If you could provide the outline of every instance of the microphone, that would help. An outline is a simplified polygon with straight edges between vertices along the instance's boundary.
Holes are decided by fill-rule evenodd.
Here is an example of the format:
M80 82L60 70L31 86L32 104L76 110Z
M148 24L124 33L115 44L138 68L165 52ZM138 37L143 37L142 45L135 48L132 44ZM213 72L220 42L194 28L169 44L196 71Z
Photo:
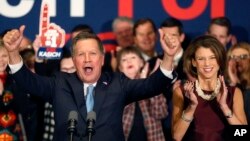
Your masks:
M92 136L95 134L94 123L95 125L96 117L96 113L94 111L90 111L89 113L88 111L87 118L87 128L88 140L91 141Z
M72 110L73 111L70 111L68 118L68 123L69 125L67 130L69 134L70 140L71 141L73 141L73 136L76 132L76 126L78 119L78 113L76 111Z

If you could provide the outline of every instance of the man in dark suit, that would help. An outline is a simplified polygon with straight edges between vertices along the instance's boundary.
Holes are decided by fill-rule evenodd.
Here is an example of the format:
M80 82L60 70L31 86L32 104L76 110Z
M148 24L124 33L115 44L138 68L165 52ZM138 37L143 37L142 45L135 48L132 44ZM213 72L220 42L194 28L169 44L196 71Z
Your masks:
M74 136L74 141L87 140L86 128L87 128L87 105L85 101L86 93L86 88L90 85L94 85L94 107L93 109L96 113L96 121L94 127L95 131L96 131L92 138L92 141L124 141L124 138L122 126L122 117L124 106L129 103L151 97L159 94L175 80L175 73L172 73L173 69L173 58L177 51L176 47L180 44L177 39L166 34L164 34L162 30L159 30L161 44L165 54L162 62L159 68L151 75L147 79L131 80L121 73L102 73L101 69L104 62L104 51L100 39L94 34L86 33L80 33L73 39L72 50L73 61L77 71L73 74L65 73L59 73L53 77L42 77L30 72L23 64L22 60L19 55L18 46L22 39L25 26L22 26L18 29L14 29L7 33L3 38L5 46L9 54L9 66L12 74L17 84L29 91L31 93L35 93L40 96L49 101L53 104L55 115L55 123L56 121L54 139L56 141L65 141L69 138L67 133L68 121L68 113L73 110L78 112L78 122L76 126L77 133Z

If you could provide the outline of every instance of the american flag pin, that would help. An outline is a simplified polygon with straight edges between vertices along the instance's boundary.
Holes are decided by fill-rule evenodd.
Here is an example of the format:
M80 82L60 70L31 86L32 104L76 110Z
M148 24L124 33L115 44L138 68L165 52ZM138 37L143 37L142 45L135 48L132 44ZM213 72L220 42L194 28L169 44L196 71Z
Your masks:
M108 85L108 83L107 82L103 82L104 85Z

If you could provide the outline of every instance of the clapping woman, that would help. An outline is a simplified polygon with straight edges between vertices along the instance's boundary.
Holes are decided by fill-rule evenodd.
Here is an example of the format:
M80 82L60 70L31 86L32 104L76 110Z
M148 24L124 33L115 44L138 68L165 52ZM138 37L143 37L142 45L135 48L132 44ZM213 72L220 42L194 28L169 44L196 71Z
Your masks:
M219 141L226 140L226 134L225 130L228 125L246 125L247 123L244 110L242 93L239 88L226 85L223 77L226 61L226 54L225 50L220 42L212 36L205 35L197 38L190 44L184 54L184 70L196 79L194 82L188 81L174 90L173 99L172 131L173 138L178 141L182 140L187 141Z

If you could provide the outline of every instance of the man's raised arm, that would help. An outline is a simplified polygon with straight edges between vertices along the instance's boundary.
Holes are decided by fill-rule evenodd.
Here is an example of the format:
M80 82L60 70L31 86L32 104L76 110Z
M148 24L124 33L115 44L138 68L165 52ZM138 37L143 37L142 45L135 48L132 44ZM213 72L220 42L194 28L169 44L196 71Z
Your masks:
M160 67L163 73L167 76L171 78L173 77L171 73L172 73L173 69L173 65L174 57L177 52L178 48L177 48L180 43L180 42L177 38L177 37L167 34L163 33L162 29L159 29L160 39L161 46L164 52L164 56L161 64Z
M4 36L3 39L5 47L7 50L9 54L9 64L12 65L18 64L22 62L19 52L19 50L20 44L23 38L23 34L25 27L23 24L19 29L12 29L12 30L7 32Z

